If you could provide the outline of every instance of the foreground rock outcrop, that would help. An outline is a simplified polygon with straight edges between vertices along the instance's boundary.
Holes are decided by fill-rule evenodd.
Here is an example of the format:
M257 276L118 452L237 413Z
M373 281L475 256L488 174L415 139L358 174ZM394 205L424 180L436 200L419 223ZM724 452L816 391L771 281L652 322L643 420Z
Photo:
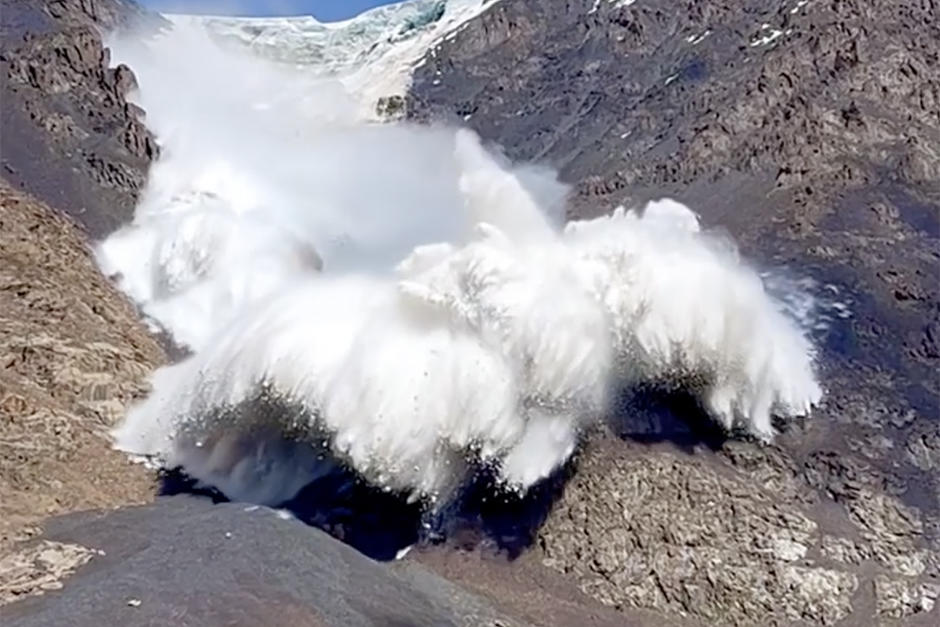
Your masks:
M415 563L380 564L325 534L270 509L239 504L213 505L209 500L175 496L152 505L106 514L80 514L57 520L48 526L47 539L62 546L83 547L94 565L75 574L60 593L0 609L4 626L172 624L181 626L278 624L317 627L325 626L418 625L481 627L521 627L525 625L476 595L468 593Z
M922 515L893 497L872 489L859 488L846 518L783 473L761 468L757 477L701 455L633 450L629 457L609 445L589 455L538 538L547 565L575 578L583 591L608 605L621 608L644 607L675 615L698 617L712 624L785 624L802 621L812 624L867 624L886 616L916 618L928 625L940 587L932 573L936 557L925 540ZM732 454L746 445L728 446Z

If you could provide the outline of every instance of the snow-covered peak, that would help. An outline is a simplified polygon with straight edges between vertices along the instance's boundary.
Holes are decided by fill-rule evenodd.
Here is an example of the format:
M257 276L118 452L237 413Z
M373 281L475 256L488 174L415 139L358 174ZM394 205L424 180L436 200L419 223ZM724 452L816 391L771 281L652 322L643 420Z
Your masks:
M409 86L414 66L430 48L499 0L408 0L400 3L375 8L351 19L339 22L323 23L310 16L262 18L174 15L166 16L171 22L202 25L219 40L245 46L260 56L293 65L317 75L337 78L353 93L360 98L367 114L373 113L378 98L404 94Z

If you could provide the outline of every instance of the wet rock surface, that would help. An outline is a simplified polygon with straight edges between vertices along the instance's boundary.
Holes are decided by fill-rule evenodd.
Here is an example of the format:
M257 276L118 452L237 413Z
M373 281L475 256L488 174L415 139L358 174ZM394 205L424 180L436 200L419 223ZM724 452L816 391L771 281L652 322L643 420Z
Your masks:
M705 223L728 231L759 267L781 269L826 304L823 324L815 332L827 397L811 419L788 425L773 447L700 433L704 417L678 401L670 409L627 406L584 453L581 465L537 539L545 563L577 581L583 591L615 609L650 608L664 616L693 618L715 624L867 624L890 617L912 624L936 621L932 592L938 581L940 384L936 345L940 297L940 160L934 148L940 139L940 23L933 0L766 2L743 0L709 2L504 0L437 46L418 67L405 109L412 120L447 120L471 126L515 158L550 162L575 189L571 217L594 215L663 195L674 196L699 211Z
M102 44L101 33L139 20L155 19L125 0L43 0L32 2L1 0L0 5L0 62L3 80L0 89L0 175L10 183L73 217L95 237L100 237L131 219L136 198L145 183L148 165L157 156L158 146L143 122L142 112L124 98L137 85L131 70L125 66L111 68L109 51Z

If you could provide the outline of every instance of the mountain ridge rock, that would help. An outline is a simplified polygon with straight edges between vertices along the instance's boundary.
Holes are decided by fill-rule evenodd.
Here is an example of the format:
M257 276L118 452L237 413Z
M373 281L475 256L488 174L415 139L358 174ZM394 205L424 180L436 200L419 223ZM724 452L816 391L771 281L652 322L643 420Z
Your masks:
M0 64L2 68L0 134L3 138L0 153L0 173L12 184L75 218L94 237L101 237L131 219L136 199L146 180L147 169L159 150L153 135L144 126L141 110L126 101L127 94L137 86L131 70L125 66L110 68L110 55L101 38L102 31L150 21L156 27L160 20L125 0L47 0L31 3L3 0L0 4Z
M789 424L773 446L696 438L694 408L670 402L656 407L628 405L611 418L611 433L585 452L580 469L539 534L538 549L553 567L572 575L597 599L618 608L642 607L723 624L757 624L765 613L776 623L797 620L869 624L876 614L926 622L940 563L940 487L930 459L940 424L940 379L936 375L935 329L940 311L940 159L931 147L939 143L940 25L933 0L766 2L735 0L709 2L504 0L429 51L416 70L405 106L407 120L444 120L473 128L513 159L540 161L559 168L562 180L574 186L570 218L589 217L663 196L673 196L699 212L706 226L727 232L760 268L807 279L816 298L841 300L846 310L815 333L826 398L809 419ZM720 537L705 541L697 507L757 512L747 502L766 489L823 532L811 531L804 557L791 562L766 556L744 569L752 583L736 590L709 566L721 549L734 547L721 563L748 559L747 533L710 529ZM809 569L787 584L780 577L792 567L817 569L817 554L830 559L834 572L853 573L832 597L846 600L841 609L790 611L784 596L815 576ZM731 470L742 489L700 503L697 490ZM778 534L774 515L760 513L762 534ZM854 565L876 564L877 575ZM889 530L894 522L909 519L915 522ZM776 580L780 593L764 586Z

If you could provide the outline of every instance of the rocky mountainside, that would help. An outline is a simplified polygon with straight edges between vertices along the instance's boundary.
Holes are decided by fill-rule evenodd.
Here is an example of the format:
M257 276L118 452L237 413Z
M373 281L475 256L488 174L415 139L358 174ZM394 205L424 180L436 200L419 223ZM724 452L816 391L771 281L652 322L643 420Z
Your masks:
M146 377L165 359L161 348L140 321L134 308L98 271L82 230L59 212L0 181L0 380L0 605L20 595L32 593L55 580L54 570L75 556L59 544L41 546L50 552L48 562L32 570L34 546L21 553L14 545L37 534L40 521L48 516L79 509L104 508L151 500L156 478L109 448L106 431L121 417L127 404L147 391Z
M469 125L515 158L551 162L576 189L572 215L585 216L669 194L699 211L706 223L727 229L751 258L808 277L848 306L849 318L835 317L819 335L827 396L825 406L770 447L702 439L684 422L632 404L611 422L628 446L603 442L590 451L537 540L546 563L577 579L583 591L614 608L645 607L727 624L805 621L870 624L872 617L921 617L933 606L938 587L940 468L940 163L940 20L933 0L695 1L505 0L432 49L414 74L406 112L411 120L448 120Z
M157 145L142 121L143 112L125 100L126 94L137 85L133 74L126 66L111 67L109 55L101 40L101 33L144 18L158 24L156 16L145 14L134 3L123 0L44 0L40 1L2 0L0 4L0 77L0 135L3 139L0 154L0 177L76 219L97 238L130 219L136 199L146 179L147 166L156 157Z
M92 265L86 241L126 222L157 150L142 113L123 99L134 84L132 68L111 68L98 31L141 19L163 24L122 0L0 1L0 59L3 63L0 192L0 483L0 603L65 585L64 591L0 608L0 620L43 625L71 619L70 606L99 622L164 622L185 613L193 624L266 620L275 605L298 624L440 624L637 625L936 624L940 573L940 160L940 29L934 0L707 0L502 0L490 3L456 2L472 16L403 55L403 114L416 121L448 120L472 127L516 158L551 162L576 189L571 215L593 215L655 196L674 195L732 234L748 257L806 278L821 302L840 303L818 334L827 400L810 420L790 425L773 446L728 439L705 428L695 406L675 396L624 397L623 410L588 442L570 472L522 502L491 502L463 512L467 525L442 545L419 549L391 569L367 560L312 528L277 520L272 512L172 497L150 506L49 522L46 537L31 539L41 518L63 511L145 502L152 495L153 476L108 452L103 435L164 355L131 308ZM245 22L221 22L231 38L250 33ZM326 597L318 590L337 581L356 582Z
M126 403L146 392L146 376L166 358L130 303L100 274L91 255L88 234L100 235L129 218L155 148L151 137L123 96L135 83L129 68L111 69L98 31L116 27L141 14L134 5L117 0L0 1L0 255L0 494L0 603L55 585L58 577L85 554L64 545L42 542L19 550L17 543L36 535L42 518L71 510L143 502L152 498L155 477L110 450L105 432L123 413Z
M43 518L69 511L144 502L152 498L156 478L109 449L105 434L131 400L146 392L146 377L165 357L129 302L97 271L87 234L101 235L129 218L153 152L153 140L124 96L135 82L129 68L110 69L99 31L118 26L140 14L135 5L118 0L58 0L42 2L1 1L0 6L0 307L0 541L0 604L59 585L59 578L87 559L87 550L45 540L22 543L38 534Z

